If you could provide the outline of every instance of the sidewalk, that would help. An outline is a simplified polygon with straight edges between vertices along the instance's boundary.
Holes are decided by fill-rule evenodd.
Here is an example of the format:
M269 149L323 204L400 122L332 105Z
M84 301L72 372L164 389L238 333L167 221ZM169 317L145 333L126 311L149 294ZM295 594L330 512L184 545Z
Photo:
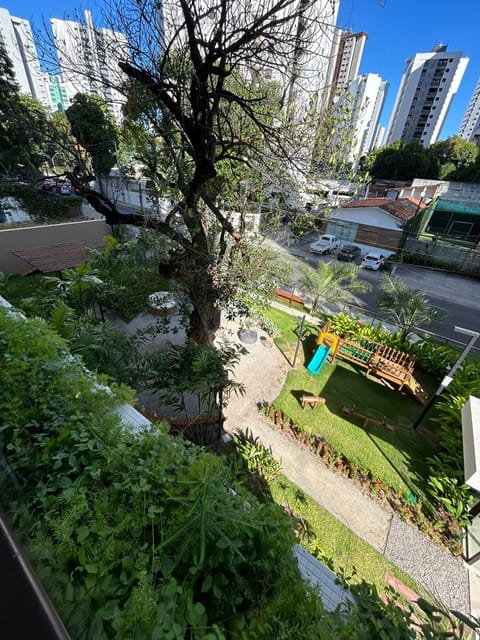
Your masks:
M282 471L290 480L389 560L408 574L449 608L470 613L469 575L461 559L455 558L425 538L415 529L373 501L346 478L330 470L318 459L305 449L285 438L282 434L271 428L270 423L257 408L264 402L271 402L277 397L289 368L284 357L275 346L268 350L259 339L254 345L247 345L248 353L243 355L235 373L235 378L246 386L246 396L232 398L226 411L227 418L226 427L229 431L248 427L263 444L271 447L274 457L282 460Z

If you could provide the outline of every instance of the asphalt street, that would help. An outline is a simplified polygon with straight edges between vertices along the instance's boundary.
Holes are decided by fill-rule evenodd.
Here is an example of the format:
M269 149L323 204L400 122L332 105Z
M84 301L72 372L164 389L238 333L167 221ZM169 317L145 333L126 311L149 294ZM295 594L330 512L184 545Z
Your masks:
M426 330L450 341L465 345L465 338L454 331L455 325L480 332L480 282L464 277L449 273L411 265L398 265L395 275L405 281L409 288L423 290L432 305L444 312L445 318L431 324ZM308 247L314 238L306 238L299 241L292 239L288 232L280 231L267 241L272 247L283 252L292 266L293 281L300 282L301 276L298 261L305 262L315 268L320 261L336 261L335 255L325 256L310 253ZM376 302L380 285L384 276L382 272L362 270L360 277L370 283L371 289L368 293L355 296L353 310L363 310L369 315L379 314Z

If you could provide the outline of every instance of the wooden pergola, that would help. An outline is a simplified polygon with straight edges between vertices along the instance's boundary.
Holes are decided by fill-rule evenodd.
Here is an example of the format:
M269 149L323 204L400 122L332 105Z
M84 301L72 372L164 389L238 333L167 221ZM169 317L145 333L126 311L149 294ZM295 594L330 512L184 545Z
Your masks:
M13 254L20 258L33 267L27 273L39 272L46 273L57 272L74 267L89 260L88 249L103 250L106 245L104 241L82 241L61 243L34 247L13 252Z

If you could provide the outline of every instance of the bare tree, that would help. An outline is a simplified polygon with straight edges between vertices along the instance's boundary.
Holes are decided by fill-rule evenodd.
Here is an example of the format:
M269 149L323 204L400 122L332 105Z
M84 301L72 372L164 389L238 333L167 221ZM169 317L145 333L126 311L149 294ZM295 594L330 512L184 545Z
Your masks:
M170 261L160 267L164 273L176 279L188 295L192 305L189 334L198 343L211 343L219 326L221 307L235 296L249 269L238 270L239 262L248 266L251 255L246 237L244 219L235 224L222 207L223 193L236 181L241 188L239 176L261 174L272 184L305 175L309 168L314 138L319 83L312 60L319 56L317 42L331 23L337 4L331 0L185 0L160 3L156 0L124 0L106 7L105 18L112 30L126 35L129 44L130 58L117 61L126 79L121 88L128 95L129 117L153 143L148 148L157 152L149 166L158 192L168 192L173 205L168 216L121 213L109 198L84 186L84 196L95 209L104 214L109 225L130 224L149 227L165 235L171 243ZM76 183L87 184L88 176L73 173L71 177ZM253 278L259 280L259 266L256 258Z

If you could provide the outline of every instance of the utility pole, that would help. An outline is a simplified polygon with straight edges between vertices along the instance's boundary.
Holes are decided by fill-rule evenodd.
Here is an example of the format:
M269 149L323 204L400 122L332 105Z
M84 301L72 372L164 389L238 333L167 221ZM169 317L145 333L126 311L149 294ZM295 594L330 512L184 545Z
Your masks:
M297 342L294 356L292 364L292 367L295 367L296 362L299 349L302 338L303 338L304 326L306 315L304 314L301 319L302 320L297 321L297 327L295 328L295 332L297 335Z
M427 404L422 412L412 426L413 430L416 431L419 427L430 409L435 403L440 395L452 382L455 373L459 368L474 345L480 334L479 332L455 326L454 331L471 337L467 344L457 360L448 373L442 380L438 388L435 393Z

